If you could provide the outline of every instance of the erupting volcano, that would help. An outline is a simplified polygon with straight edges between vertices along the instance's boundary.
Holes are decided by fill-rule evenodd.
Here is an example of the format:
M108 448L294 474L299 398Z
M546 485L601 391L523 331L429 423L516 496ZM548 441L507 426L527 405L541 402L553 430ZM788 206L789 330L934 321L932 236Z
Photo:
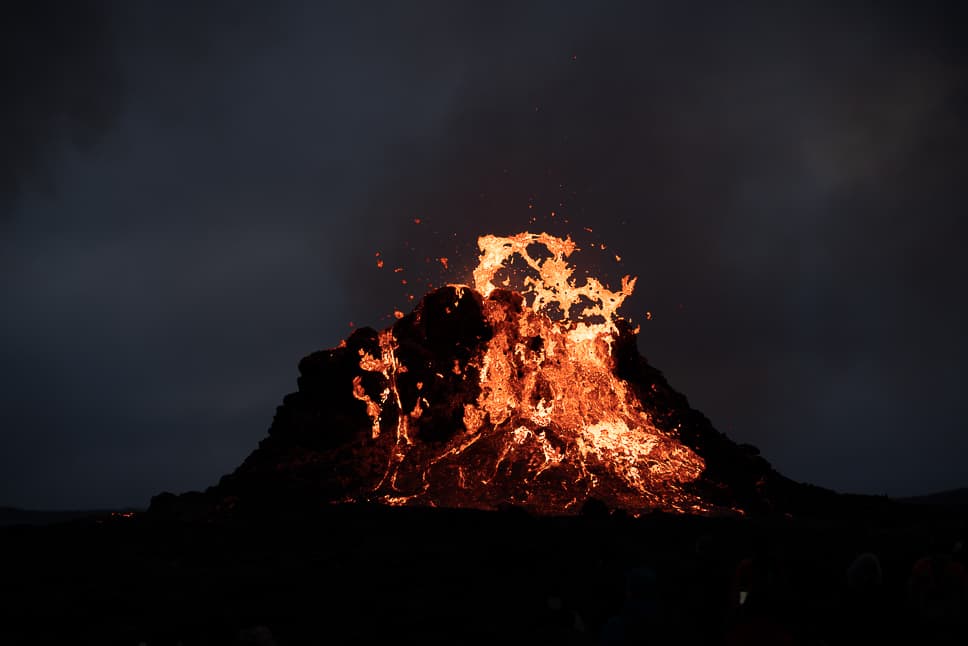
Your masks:
M487 507L509 502L542 512L567 512L593 496L622 507L663 507L681 510L702 510L702 502L683 487L702 473L704 461L678 441L675 433L659 430L625 382L614 375L613 345L619 334L617 310L634 287L635 279L623 278L621 290L613 292L592 277L578 287L567 259L576 248L572 241L543 234L522 233L511 237L480 237L481 261L474 273L474 288L453 284L429 296L408 318L378 335L379 353L359 348L361 371L376 375L364 387L363 374L354 377L354 396L366 404L375 445L389 430L387 465L378 481L347 497L352 500L376 498L387 503ZM523 293L494 287L497 273L508 269L512 260L520 260L537 276L525 275ZM400 343L416 337L435 349L431 355Z
M236 471L206 493L206 506L224 511L244 506L372 502L388 504L494 509L511 504L539 514L575 514L591 499L634 514L656 510L685 513L740 512L752 508L774 508L782 479L750 446L738 446L719 433L637 353L635 329L617 313L637 281L625 275L617 292L590 276L579 285L569 259L578 248L571 239L527 232L507 237L488 235L479 238L480 259L471 285L453 284L427 293L414 310L383 331L361 328L335 348L310 355L300 362L299 391L285 397L266 438Z

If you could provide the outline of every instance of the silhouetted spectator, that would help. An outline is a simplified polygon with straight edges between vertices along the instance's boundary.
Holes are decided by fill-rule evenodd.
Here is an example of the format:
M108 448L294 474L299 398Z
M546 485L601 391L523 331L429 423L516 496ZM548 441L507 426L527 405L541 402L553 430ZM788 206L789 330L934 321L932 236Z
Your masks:
M871 552L865 552L860 554L851 562L846 571L846 591L843 598L838 621L839 628L833 636L835 642L844 644L883 643L892 636L885 612L884 577L879 557Z
M622 571L618 565L609 560L607 547L590 539L587 552L575 557L579 559L581 580L574 590L574 597L576 608L588 633L592 635L600 634L602 627L612 614L615 608L621 605L624 599L624 577Z
M559 596L553 595L547 597L543 614L543 619L537 636L539 643L570 645L577 645L589 643L583 620L567 600Z
M264 625L257 625L239 630L238 643L251 646L275 646L276 642L273 637L272 633L268 627Z
M586 587L582 570L569 560L570 555L560 551L548 550L538 574L541 595L538 599L539 606L535 618L536 633L533 640L539 643L584 644L590 642L586 633L586 625L580 613L579 606L576 602L576 593Z
M918 636L923 642L939 644L963 643L965 627L966 601L966 578L964 566L953 558L952 552L946 549L942 541L935 539L929 553L914 564L909 582L909 598L917 623Z
M773 544L765 534L753 538L752 555L741 560L735 568L730 592L730 606L734 611L743 608L758 587L765 591L759 595L761 604L768 597L771 603L786 601L778 598L787 594L787 578L781 552L778 546Z
M726 632L726 643L732 645L749 644L753 645L764 644L784 645L793 643L793 638L782 613L787 597L787 582L779 552L771 547L765 537L759 537L755 543L753 556L742 560L737 566L734 578L732 603L735 607L730 625Z
M681 594L677 600L683 607L678 619L682 631L680 643L691 643L704 644L720 642L728 609L730 582L729 571L720 552L720 546L712 536L704 535L695 541L690 554L683 559L682 570Z
M847 579L848 589L852 592L866 597L879 590L883 582L883 574L878 557L874 553L866 552L857 556L847 569Z
M610 646L624 644L639 644L652 642L659 635L660 611L656 572L646 566L625 571L625 601L619 613L608 620L602 628L600 643L604 646Z

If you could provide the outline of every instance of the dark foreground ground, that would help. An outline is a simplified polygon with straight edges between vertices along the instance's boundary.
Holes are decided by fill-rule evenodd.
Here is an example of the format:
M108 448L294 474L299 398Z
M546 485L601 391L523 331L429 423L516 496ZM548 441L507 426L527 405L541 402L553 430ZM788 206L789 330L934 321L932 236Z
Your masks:
M737 643L968 643L964 620L964 588L955 591L949 581L964 553L951 556L952 546L965 535L963 511L919 512L871 522L860 519L832 522L791 518L745 519L653 516L636 519L597 514L568 518L534 518L520 511L486 512L346 506L323 509L311 519L282 517L202 523L163 521L146 514L97 516L44 527L20 526L0 529L0 580L4 589L0 644L333 644L374 643L454 644ZM925 555L935 555L935 569L914 566ZM879 569L864 557L850 570L858 554L876 554Z

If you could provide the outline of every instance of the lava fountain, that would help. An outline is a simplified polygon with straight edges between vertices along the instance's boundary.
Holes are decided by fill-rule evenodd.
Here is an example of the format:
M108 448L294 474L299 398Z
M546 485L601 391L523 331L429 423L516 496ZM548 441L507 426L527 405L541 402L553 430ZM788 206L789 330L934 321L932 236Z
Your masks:
M450 285L427 295L414 311L383 332L356 335L341 346L343 353L354 346L358 358L354 377L346 387L365 412L368 422L351 449L340 453L342 501L377 501L389 504L484 508L513 504L538 513L575 513L589 497L630 511L655 510L701 513L709 509L691 485L705 470L704 460L680 440L677 428L659 428L632 385L616 376L614 350L617 339L636 334L616 312L634 289L636 280L625 275L617 292L590 276L579 285L569 258L578 248L570 238L524 232L508 237L486 235L479 238L480 261L473 273L473 285ZM360 469L346 471L347 459L359 461Z

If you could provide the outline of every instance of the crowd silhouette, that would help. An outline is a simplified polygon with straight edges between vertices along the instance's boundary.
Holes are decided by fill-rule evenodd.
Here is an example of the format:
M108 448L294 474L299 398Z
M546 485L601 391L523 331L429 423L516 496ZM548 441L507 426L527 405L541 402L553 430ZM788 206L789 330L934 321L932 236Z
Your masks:
M493 513L446 510L345 506L310 519L192 524L109 517L45 528L13 527L0 535L8 547L2 569L9 589L17 591L0 610L0 643L110 643L153 646L350 643L622 645L627 644L828 646L901 643L934 646L968 644L964 513L878 517L878 521L779 517L709 517L655 514L634 518L592 506L580 517L538 517L514 508Z
M638 644L811 645L910 643L931 645L968 644L968 588L964 560L964 528L927 535L896 530L859 529L852 533L820 527L814 532L762 526L741 537L729 532L681 536L675 545L659 533L654 537L618 532L617 543L603 544L595 536L615 536L609 532L595 533L595 523L620 523L624 521L602 517L591 521L586 555L561 555L561 563L572 562L574 567L556 570L549 580L545 624L539 637L548 643L617 645Z

